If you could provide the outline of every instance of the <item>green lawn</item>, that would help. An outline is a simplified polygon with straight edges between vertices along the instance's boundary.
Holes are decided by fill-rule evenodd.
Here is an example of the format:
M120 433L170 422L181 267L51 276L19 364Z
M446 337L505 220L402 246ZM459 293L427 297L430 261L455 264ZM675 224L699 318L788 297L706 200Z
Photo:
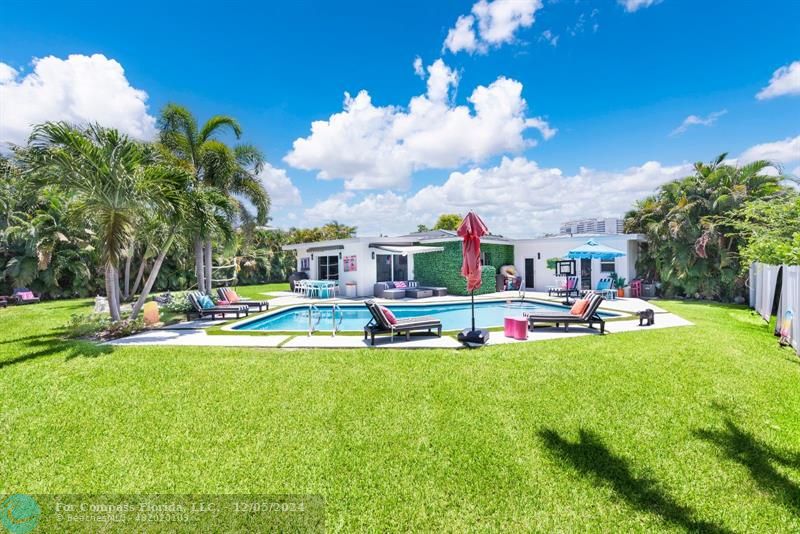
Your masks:
M271 493L316 494L323 496L329 530L463 530L612 531L693 530L754 532L800 531L800 359L778 344L761 320L742 307L664 301L658 304L696 323L691 327L485 348L480 350L288 350L196 348L114 348L60 340L59 327L71 313L89 308L89 301L64 301L0 310L0 493Z

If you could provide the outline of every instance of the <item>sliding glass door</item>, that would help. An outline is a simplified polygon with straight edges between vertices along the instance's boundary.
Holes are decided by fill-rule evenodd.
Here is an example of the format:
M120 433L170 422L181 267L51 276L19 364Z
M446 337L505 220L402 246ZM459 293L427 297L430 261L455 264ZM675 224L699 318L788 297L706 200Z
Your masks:
M408 260L407 256L396 254L376 254L376 282L395 281L404 281L408 280Z

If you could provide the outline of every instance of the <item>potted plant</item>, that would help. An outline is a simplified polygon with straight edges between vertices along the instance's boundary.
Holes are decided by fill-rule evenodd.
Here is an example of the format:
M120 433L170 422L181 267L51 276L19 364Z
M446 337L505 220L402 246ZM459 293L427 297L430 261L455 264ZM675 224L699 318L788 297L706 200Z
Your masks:
M626 281L626 279L622 277L617 277L615 283L617 288L618 296L618 297L622 298L625 297Z

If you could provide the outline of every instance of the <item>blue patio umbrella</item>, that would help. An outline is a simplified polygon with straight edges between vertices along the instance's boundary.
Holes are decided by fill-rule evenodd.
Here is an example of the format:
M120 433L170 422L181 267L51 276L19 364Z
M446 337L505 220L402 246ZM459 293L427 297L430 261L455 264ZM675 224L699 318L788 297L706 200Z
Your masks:
M595 240L591 239L584 244L569 251L566 257L572 259L594 259L609 260L627 255L624 252L598 243Z

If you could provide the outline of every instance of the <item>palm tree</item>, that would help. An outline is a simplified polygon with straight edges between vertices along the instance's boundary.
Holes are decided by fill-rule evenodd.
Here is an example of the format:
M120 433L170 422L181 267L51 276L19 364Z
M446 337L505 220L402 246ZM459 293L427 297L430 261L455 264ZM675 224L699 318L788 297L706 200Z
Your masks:
M119 265L133 239L142 214L149 212L158 214L166 221L176 224L181 213L182 196L190 179L187 172L159 161L155 151L115 130L93 125L78 127L62 122L48 122L35 127L30 138L29 169L35 176L66 190L73 198L74 213L96 227L111 318L116 321L121 319L120 306ZM154 267L139 301L143 303L159 270ZM161 254L165 254L172 242L169 238L161 247ZM139 311L135 305L133 317Z
M204 186L211 187L228 196L236 206L240 221L249 221L254 218L240 198L245 199L256 208L255 219L260 223L266 222L271 200L256 175L263 169L264 159L260 151L252 145L240 144L232 147L217 138L224 132L232 133L237 140L241 137L241 127L235 119L220 115L212 117L200 129L195 118L184 106L169 104L162 110L159 122L160 132L160 143L164 151L193 173L196 181ZM213 227L198 226L192 230L195 259L195 272L199 289L210 293L212 289L212 243ZM236 217L230 212L229 221Z
M740 275L738 251L743 239L731 227L728 215L738 210L746 203L756 199L768 198L781 190L780 177L770 176L765 170L773 165L765 161L758 161L741 166L725 164L726 154L722 154L709 164L699 162L694 165L694 174L662 185L656 194L637 203L635 207L626 217L626 231L644 233L649 237L648 243L639 260L639 271L655 276L671 291L689 294L700 293L712 297L731 297L742 288L743 281Z

